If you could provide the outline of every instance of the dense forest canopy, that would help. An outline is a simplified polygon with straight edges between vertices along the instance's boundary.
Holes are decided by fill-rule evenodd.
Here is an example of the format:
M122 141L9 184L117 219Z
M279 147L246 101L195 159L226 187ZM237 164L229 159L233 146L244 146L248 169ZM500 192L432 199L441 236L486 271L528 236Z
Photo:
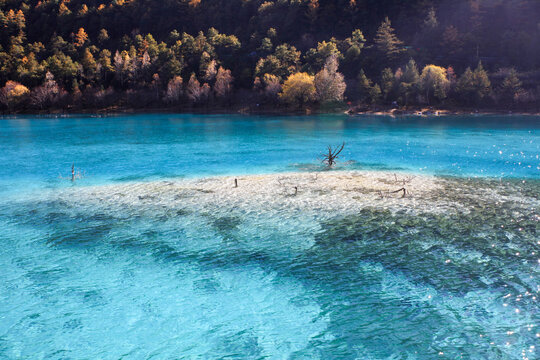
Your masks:
M537 105L540 93L540 0L162 0L0 0L0 104L7 110L74 106L95 108L114 105L145 106L160 104L199 106L210 104L231 104L240 100L301 106L312 103L340 102L346 99L355 103L408 105L441 103L471 106L487 105L494 106Z

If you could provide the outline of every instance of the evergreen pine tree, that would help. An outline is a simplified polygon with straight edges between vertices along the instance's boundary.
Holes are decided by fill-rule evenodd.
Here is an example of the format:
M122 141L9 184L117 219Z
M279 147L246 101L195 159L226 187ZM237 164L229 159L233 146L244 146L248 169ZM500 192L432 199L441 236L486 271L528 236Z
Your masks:
M364 103L372 104L377 102L381 95L381 90L378 84L373 85L372 81L366 76L364 71L365 70L361 69L358 78L358 86L359 100Z
M507 103L514 103L517 97L522 90L522 83L519 78L515 69L512 68L508 73L501 85L498 91L503 100Z
M385 101L388 101L389 96L393 89L394 88L395 80L394 74L390 68L385 68L382 73L381 76L381 87L383 95Z
M480 62L474 72L468 67L459 79L457 83L456 90L459 97L465 102L470 104L472 103L477 104L491 92L491 84L487 73L484 69Z
M388 16L381 24L377 31L374 41L375 41L376 47L379 52L386 56L388 60L396 59L400 55L404 53L403 42L397 38L397 37L394 33L395 30L392 28L391 23Z

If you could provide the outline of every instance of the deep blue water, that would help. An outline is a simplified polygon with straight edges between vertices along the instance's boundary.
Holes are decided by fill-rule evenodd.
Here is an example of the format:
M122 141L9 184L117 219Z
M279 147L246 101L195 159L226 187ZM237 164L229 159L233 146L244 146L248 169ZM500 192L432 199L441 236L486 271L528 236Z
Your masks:
M398 216L372 209L355 217L312 225L312 219L281 219L278 214L261 222L198 213L166 218L160 214L123 212L112 213L106 209L71 208L60 201L44 200L39 195L64 188L213 175L321 170L319 155L329 145L347 143L338 169L361 169L448 175L490 188L490 178L503 178L516 193L531 200L540 198L540 116L474 116L419 118L324 116L142 115L99 118L87 116L61 118L24 116L0 118L0 359L170 359L174 358L331 359L539 359L540 330L538 297L540 260L539 209L516 202L508 205L476 204L475 211L462 215L425 217ZM84 177L72 184L69 180L72 162Z
M3 186L11 186L22 183L32 186L54 186L59 175L69 176L72 163L87 174L87 182L102 182L223 174L292 171L303 165L318 165L319 154L330 144L337 145L346 141L343 161L354 161L357 168L385 169L465 176L519 177L539 178L540 117L498 116L425 118L397 118L332 116L290 117L258 117L226 115L166 115L124 116L104 118L84 117L61 118L31 117L6 118L0 121L0 179Z

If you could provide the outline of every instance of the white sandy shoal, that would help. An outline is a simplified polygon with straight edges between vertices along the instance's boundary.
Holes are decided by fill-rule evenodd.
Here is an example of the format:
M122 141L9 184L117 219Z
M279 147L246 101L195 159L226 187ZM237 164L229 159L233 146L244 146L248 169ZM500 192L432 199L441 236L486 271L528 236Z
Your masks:
M434 176L398 174L376 171L329 171L306 173L284 173L263 175L227 176L135 183L126 183L101 186L79 187L67 189L56 195L66 201L83 206L99 206L112 210L152 208L184 209L190 211L211 213L216 212L223 214L233 212L241 215L265 212L309 215L314 214L324 217L353 214L367 207L373 207L392 211L425 212L445 212L451 209L460 211L460 205L444 197L444 181ZM407 189L407 195L402 198L403 192L390 193L404 187ZM238 179L238 187L234 186L234 179Z

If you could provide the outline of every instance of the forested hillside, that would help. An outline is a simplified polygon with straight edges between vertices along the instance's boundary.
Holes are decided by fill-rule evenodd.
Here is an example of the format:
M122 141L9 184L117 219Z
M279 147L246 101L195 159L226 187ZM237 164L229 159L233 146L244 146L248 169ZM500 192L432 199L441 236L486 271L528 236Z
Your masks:
M534 0L139 0L0 0L0 106L4 111L64 109L95 109L115 106L136 108L169 106L177 108L242 105L280 106L292 108L349 102L355 104L394 106L436 105L466 107L537 109L540 97L540 1Z

